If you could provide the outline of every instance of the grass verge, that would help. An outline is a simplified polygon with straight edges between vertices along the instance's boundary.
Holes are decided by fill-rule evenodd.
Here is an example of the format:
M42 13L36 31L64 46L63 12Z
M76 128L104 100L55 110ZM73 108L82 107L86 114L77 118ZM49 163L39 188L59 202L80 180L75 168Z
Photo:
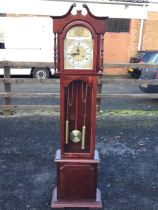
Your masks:
M99 110L101 111L97 112L97 116L157 116L158 118L158 111L154 110L138 110L123 109L119 110ZM49 110L32 110L28 111L24 110L18 110L17 112L13 112L10 116L15 117L20 116L37 115L42 115L59 116L60 114L60 112L59 111ZM1 116L5 117L1 111L0 116Z
M124 110L100 110L99 115L101 116L114 115L129 116L147 116L145 115L150 116L158 116L158 111L152 110L151 111L147 110L126 110L122 109Z

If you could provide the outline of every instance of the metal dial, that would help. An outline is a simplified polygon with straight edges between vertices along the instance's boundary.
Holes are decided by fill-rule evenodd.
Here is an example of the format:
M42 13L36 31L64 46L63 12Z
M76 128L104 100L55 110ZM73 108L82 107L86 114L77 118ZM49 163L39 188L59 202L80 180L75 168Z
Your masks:
M93 51L92 42L88 40L84 40L84 39L79 40L75 39L77 40L68 40L65 45L65 50L64 65L66 69L92 69L93 59Z
M70 43L65 49L65 60L70 66L70 67L78 69L88 68L91 67L92 59L92 46L87 42L89 41L81 40L75 40L71 42Z

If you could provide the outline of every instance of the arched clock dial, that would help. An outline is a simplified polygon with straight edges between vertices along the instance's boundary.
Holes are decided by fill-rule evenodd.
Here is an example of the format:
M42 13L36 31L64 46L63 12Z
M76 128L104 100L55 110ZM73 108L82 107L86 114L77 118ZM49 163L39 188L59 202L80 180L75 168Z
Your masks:
M80 69L92 69L93 67L93 39L92 39L90 31L86 28L82 26L74 26L76 27L72 27L68 32L66 37L64 41L64 69Z

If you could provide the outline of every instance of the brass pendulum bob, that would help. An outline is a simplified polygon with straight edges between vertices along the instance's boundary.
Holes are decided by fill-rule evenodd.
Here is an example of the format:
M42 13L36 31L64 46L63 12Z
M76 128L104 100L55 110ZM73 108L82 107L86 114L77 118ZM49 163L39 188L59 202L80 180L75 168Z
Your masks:
M79 130L78 131L76 127L75 130L73 130L70 134L70 138L72 142L76 143L80 142L81 138L81 132Z

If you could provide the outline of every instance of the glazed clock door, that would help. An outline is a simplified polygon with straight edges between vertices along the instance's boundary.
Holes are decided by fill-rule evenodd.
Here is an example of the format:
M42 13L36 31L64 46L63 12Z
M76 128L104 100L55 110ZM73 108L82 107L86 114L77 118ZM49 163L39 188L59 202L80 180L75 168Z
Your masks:
M68 31L64 40L64 69L71 69L76 70L74 69L81 70L92 70L93 68L93 50L94 46L92 36L90 30L83 26L72 26Z
M62 154L68 157L70 153L70 155L76 157L89 157L93 156L94 151L95 133L95 120L94 120L96 112L96 97L95 99L96 87L95 89L96 78L86 79L88 78L78 76L73 79L70 79L66 76L61 78L62 82L65 83L62 88L63 102L61 105L64 109L62 115L65 117L62 117L62 149L63 147Z

